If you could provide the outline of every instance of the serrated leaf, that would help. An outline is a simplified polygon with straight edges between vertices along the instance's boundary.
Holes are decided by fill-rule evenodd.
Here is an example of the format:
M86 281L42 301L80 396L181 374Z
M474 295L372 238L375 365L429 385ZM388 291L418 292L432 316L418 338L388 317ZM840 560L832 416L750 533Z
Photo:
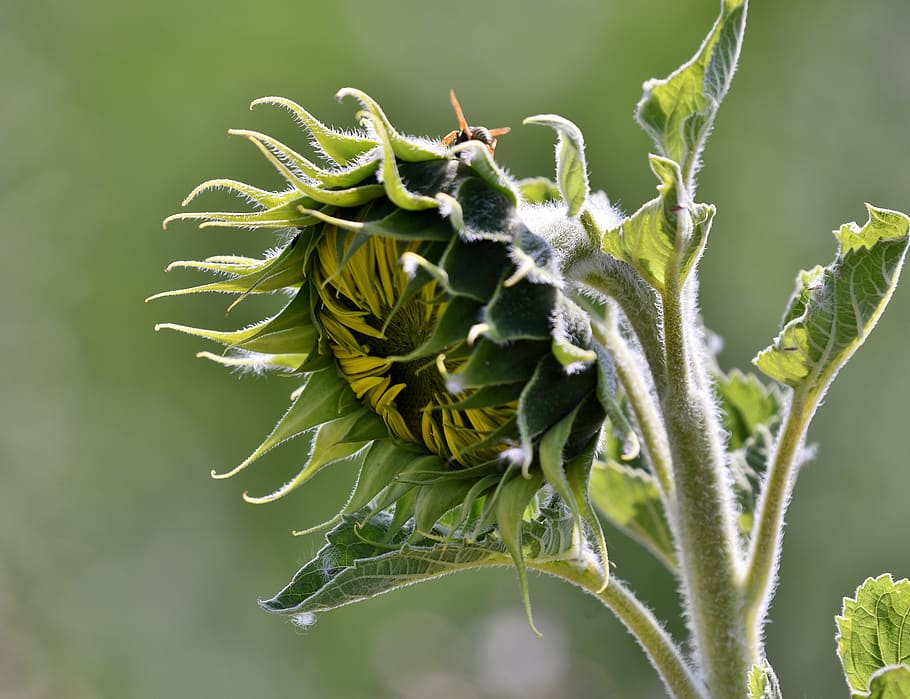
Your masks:
M716 211L712 205L687 203L687 196L679 166L671 160L652 155L650 159L651 169L661 182L657 188L660 195L645 204L616 228L605 232L602 239L602 249L614 257L631 265L657 291L664 292L668 278L674 278L680 286L703 250Z
M908 248L910 221L905 214L868 206L869 220L861 229L854 223L845 224L835 234L840 244L838 254L831 265L800 273L795 291L784 314L781 331L770 346L759 353L753 361L758 368L771 378L792 386L824 391L839 370L868 336L891 297L897 282Z
M390 591L460 571L488 567L511 567L515 561L500 537L489 535L478 541L450 540L440 543L413 533L410 525L396 531L393 527L393 515L388 512L373 514L371 509L342 517L341 522L326 535L327 544L298 572L287 586L271 599L260 601L261 607L270 612L300 614L327 611L368 599ZM558 560L571 544L572 517L567 513L543 510L540 518L524 523L520 536L528 559ZM527 491L521 483L516 490ZM507 508L524 498L523 494Z
M854 598L844 598L842 615L836 618L838 628L837 649L850 689L864 695L869 691L872 678L876 672L885 667L910 663L910 580L905 579L895 582L890 574L884 574L876 578L868 578L857 590Z
M665 79L651 79L644 84L644 94L636 109L636 120L655 143L659 153L679 164L689 184L713 124L719 105L727 92L738 62L746 19L747 0L722 0L720 14L695 56Z
M672 571L677 568L676 557L672 537L660 497L657 485L649 474L642 470L629 467L612 460L596 462L590 477L590 496L593 503L613 524L627 533L646 547Z
M769 663L765 660L761 665L753 665L748 678L749 699L783 699L778 680L774 672Z
M901 665L881 669L873 675L870 686L869 699L907 699L910 695L910 665Z
M502 545L434 544L427 539L419 539L419 545L403 544L410 532L402 529L389 540L388 534L392 524L392 515L384 512L376 515L362 525L357 515L349 515L326 535L327 544L298 572L287 586L271 599L259 602L262 607L270 612L295 613L327 611L370 598L398 588L442 576L459 570L494 565L511 565L511 558Z
M561 195L566 204L568 217L575 217L580 213L590 192L584 148L584 140L580 129L572 122L560 116L552 114L546 114L525 118L523 124L537 124L553 128L558 134L556 149L556 170L557 184Z

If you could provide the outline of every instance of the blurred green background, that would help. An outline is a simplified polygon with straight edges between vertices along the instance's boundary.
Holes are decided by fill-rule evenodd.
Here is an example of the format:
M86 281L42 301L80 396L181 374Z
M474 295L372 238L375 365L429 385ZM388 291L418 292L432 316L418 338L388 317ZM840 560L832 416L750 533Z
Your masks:
M294 98L329 123L351 126L354 104L333 101L337 88L353 85L373 94L403 131L441 135L455 126L446 94L455 87L472 123L513 126L496 155L517 176L552 173L552 133L518 126L525 115L555 111L575 121L586 134L592 182L628 212L654 194L646 160L649 142L630 119L643 79L665 75L693 53L717 12L716 0L406 1L159 0L152 2L6 0L0 4L0 217L3 231L0 433L0 696L4 699L215 697L386 698L662 697L639 649L609 614L577 591L541 577L531 582L541 641L525 625L514 575L506 570L465 574L324 615L306 632L257 609L256 598L274 593L321 542L290 537L289 530L322 521L344 499L352 473L329 473L281 503L258 508L241 502L240 491L266 492L295 464L292 444L241 479L213 483L208 471L233 466L254 447L284 409L292 384L279 378L238 378L191 356L205 344L183 336L152 333L159 320L228 326L221 297L143 302L145 296L190 280L161 272L168 261L224 253L257 253L272 243L269 235L159 225L194 185L211 177L237 177L269 187L278 181L249 143L223 135L228 127L258 128L295 142L295 130L281 110L246 111L249 100L272 93ZM773 337L797 269L831 261L835 242L829 231L847 220L866 220L862 203L910 209L907 124L910 120L910 6L906 0L755 2L739 72L706 153L699 197L719 207L703 267L702 306L708 324L727 339L721 363L742 368ZM847 696L834 651L834 614L865 576L885 571L910 576L910 479L905 446L910 293L906 279L875 334L839 379L809 436L821 444L819 458L802 473L791 512L767 649L788 697ZM616 574L631 581L662 616L673 618L677 604L668 575L613 531L610 547Z

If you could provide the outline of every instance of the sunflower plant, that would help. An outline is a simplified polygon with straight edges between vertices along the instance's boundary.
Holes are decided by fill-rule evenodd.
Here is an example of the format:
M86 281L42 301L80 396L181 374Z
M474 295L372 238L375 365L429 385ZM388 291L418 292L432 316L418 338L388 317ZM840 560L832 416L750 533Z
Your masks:
M658 195L626 215L589 187L583 134L571 121L547 113L524 121L552 129L557 140L555 178L513 179L495 158L495 137L506 130L469 126L452 94L460 129L440 140L401 134L372 97L348 87L337 94L357 105L354 130L331 129L291 100L267 96L252 103L286 108L307 134L320 162L262 132L233 130L257 147L287 182L276 192L227 178L207 181L189 193L184 206L209 190L227 190L247 202L249 211L180 212L164 221L278 231L278 243L260 258L222 256L171 265L216 274L216 280L156 297L215 292L234 294L235 304L252 294L273 294L285 300L275 314L240 330L221 331L165 323L158 326L220 343L226 350L199 354L232 369L283 373L298 380L288 408L266 439L240 464L213 477L232 477L281 444L301 466L297 475L267 494L243 496L250 503L269 503L304 485L325 468L352 462L359 472L349 497L331 520L299 533L325 532L325 545L263 609L303 618L462 569L513 566L533 630L527 571L539 571L568 581L599 599L637 638L672 698L774 699L782 694L762 644L777 574L784 517L799 467L813 455L804 438L810 421L835 376L872 329L894 290L910 241L910 219L902 213L868 205L868 222L839 228L835 261L800 273L777 336L753 361L765 377L717 367L698 309L698 265L715 217L715 206L696 201L696 176L707 137L736 68L746 22L747 0L723 0L719 16L693 58L666 78L647 81L635 118L655 143L649 159ZM854 696L910 697L910 582L885 575L864 582L838 618L838 650ZM653 553L678 579L689 637L680 643L611 569L601 519L606 518Z

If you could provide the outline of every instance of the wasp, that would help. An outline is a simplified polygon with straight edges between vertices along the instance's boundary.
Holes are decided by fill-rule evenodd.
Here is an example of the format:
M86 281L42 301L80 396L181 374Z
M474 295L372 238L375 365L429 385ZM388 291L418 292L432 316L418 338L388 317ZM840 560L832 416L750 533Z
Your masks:
M459 129L452 131L442 139L442 145L446 146L459 144L472 140L476 140L486 145L492 155L497 142L495 137L510 133L510 127L505 127L490 129L480 126L469 126L465 118L463 111L454 91L450 90L450 100L458 121Z

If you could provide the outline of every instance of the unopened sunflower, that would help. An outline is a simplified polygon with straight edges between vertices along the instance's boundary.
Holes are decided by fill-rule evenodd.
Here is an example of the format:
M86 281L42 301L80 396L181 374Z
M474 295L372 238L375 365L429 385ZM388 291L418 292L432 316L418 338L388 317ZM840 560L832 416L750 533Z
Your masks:
M553 247L521 222L519 188L494 161L491 132L466 126L443 142L399 135L374 100L358 90L343 89L338 96L352 96L361 104L356 132L330 129L291 101L269 96L253 103L286 107L309 134L326 165L319 165L270 136L249 130L231 131L255 144L288 182L283 191L267 191L233 180L218 179L201 184L186 198L185 205L207 190L228 189L252 204L253 212L180 213L166 220L200 220L202 225L286 231L282 246L259 259L223 256L172 264L222 275L211 283L159 294L165 296L214 291L245 295L285 291L291 299L277 314L241 331L223 332L170 324L159 325L223 343L224 354L200 353L226 366L285 372L301 377L289 408L267 439L239 466L215 477L233 476L272 448L294 437L306 459L300 473L272 493L245 499L259 503L279 499L331 464L355 460L361 471L351 496L336 519L359 512L364 522L384 511L394 516L395 526L450 540L499 535L522 570L521 521L546 499L562 499L582 529L595 535L605 565L600 528L587 500L587 481L612 385L604 353L594 341L587 315L567 296Z

